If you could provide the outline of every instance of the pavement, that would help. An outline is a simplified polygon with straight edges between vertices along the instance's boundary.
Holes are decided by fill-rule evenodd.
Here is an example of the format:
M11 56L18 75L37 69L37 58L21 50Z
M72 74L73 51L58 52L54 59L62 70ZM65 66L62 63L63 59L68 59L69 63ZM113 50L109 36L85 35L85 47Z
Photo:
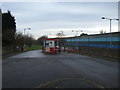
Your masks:
M94 58L93 57L76 54L70 53L63 53L56 55L46 55L41 52L41 50L32 50L34 51L30 51L18 54L2 60L2 87L5 88L33 88L52 87L54 86L58 88L94 88L117 88L118 86L118 67L119 63L105 60L104 59Z

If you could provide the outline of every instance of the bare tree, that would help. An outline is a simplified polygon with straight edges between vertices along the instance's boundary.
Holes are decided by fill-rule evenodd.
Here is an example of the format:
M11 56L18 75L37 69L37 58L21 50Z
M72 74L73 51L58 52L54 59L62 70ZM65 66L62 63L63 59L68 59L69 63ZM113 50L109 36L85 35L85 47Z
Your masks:
M106 33L106 31L100 30L100 34L102 34Z
M65 36L63 31L60 31L60 32L56 34L59 38L62 38L62 36Z
M40 45L43 45L43 40L49 38L45 35L43 36L42 36L37 39L37 43Z
M15 46L20 49L23 48L24 44L24 39L25 41L25 45L29 46L29 47L35 42L32 36L33 35L23 35L23 33L19 32L15 34Z

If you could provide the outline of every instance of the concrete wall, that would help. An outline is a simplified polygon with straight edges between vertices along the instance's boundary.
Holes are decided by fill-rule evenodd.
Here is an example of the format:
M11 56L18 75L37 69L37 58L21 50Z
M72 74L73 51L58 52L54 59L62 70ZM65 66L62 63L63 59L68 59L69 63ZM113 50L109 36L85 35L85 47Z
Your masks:
M13 46L5 46L3 47L2 48L2 55L6 55L14 52L14 50Z
M13 54L13 53L22 51L21 48L17 48L14 46L3 46L2 49L2 56L9 55L9 54Z

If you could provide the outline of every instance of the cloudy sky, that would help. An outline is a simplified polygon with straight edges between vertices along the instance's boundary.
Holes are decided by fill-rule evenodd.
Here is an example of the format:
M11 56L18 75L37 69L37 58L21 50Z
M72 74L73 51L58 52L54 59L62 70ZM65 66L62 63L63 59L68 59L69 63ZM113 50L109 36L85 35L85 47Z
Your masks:
M79 31L79 33L96 34L98 34L100 31L101 30L108 32L110 31L109 26L109 20L102 20L101 17L104 16L110 18L118 18L118 3L116 2L3 2L2 5L2 12L7 12L7 10L10 10L12 15L15 16L16 21L17 25L17 31L19 31L23 32L23 30L30 27L31 29L32 30L28 30L26 29L26 35L27 33L29 34L31 33L36 39L41 36L46 35L50 36L48 37L52 37L54 36L61 31L63 31L66 36L69 36L76 35L76 31ZM112 20L112 32L117 32L118 30L118 21L114 20ZM74 31L73 33L72 30L74 30ZM82 29L82 32L80 32L81 31Z

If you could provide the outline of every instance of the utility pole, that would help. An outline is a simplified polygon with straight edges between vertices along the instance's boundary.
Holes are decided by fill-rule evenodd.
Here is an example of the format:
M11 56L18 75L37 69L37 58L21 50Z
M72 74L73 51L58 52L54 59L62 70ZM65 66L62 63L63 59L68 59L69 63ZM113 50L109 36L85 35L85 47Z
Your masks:
M24 51L25 49L25 45L26 47L25 42L25 30L30 30L32 28L24 28Z

